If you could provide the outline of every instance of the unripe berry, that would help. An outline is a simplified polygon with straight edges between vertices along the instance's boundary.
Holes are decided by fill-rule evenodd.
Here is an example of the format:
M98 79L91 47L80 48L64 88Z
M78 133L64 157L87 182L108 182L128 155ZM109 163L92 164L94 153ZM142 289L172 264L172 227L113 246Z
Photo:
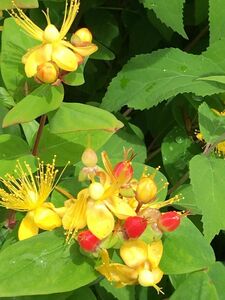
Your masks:
M86 230L84 231L79 233L78 236L78 242L81 248L86 251L88 252L92 252L95 251L100 242L100 238L99 240L95 235L92 234L90 230Z
M91 183L88 189L90 197L94 200L98 200L102 196L104 192L104 188L102 184L97 182L92 182L94 183Z
M118 163L117 163L113 170L113 173L116 178L123 174L124 178L124 183L128 183L131 179L133 175L133 168L130 161L123 161Z
M181 216L175 211L170 211L162 214L161 215L158 220L158 226L161 230L165 232L169 232L173 231L178 228L179 224L180 226L180 222Z
M53 83L58 79L59 73L59 69L57 65L55 63L51 62L47 62L38 66L36 76L37 79L44 83Z
M138 267L144 263L148 258L148 247L146 243L140 240L129 240L124 242L120 249L120 255L123 260L128 267L134 268Z
M95 167L97 163L98 160L96 152L92 149L91 148L87 148L83 153L81 159L83 164L88 167Z
M126 233L129 238L138 238L145 230L147 226L147 220L144 218L138 216L134 216L132 217L128 217L125 222L124 224L124 228Z
M155 199L157 192L157 187L153 179L149 177L142 177L138 183L136 193L136 198L139 202L144 203L148 203L154 200L156 200Z

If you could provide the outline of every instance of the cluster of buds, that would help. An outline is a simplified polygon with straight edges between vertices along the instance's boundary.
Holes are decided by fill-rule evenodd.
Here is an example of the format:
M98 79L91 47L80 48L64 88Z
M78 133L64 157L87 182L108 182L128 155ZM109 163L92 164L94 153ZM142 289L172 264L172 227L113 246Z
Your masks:
M175 211L160 212L160 208L173 204L181 196L176 196L165 201L159 200L160 190L167 188L167 183L156 178L160 176L158 167L152 174L146 174L146 169L139 179L135 178L132 160L135 156L132 149L124 150L124 159L113 166L106 152L102 152L103 167L97 166L98 160L97 155L93 149L87 148L82 155L83 168L81 172L86 182L86 188L81 189L76 198L63 189L55 186L58 171L55 167L55 157L51 164L45 164L39 160L37 174L33 174L30 166L26 162L23 166L18 162L15 170L16 176L8 174L0 180L6 189L0 188L0 205L10 210L5 226L9 229L13 228L16 222L15 211L27 212L19 226L18 234L19 240L27 239L38 234L40 230L52 230L63 225L67 243L74 241L79 244L82 253L97 259L96 269L110 281L115 283L119 287L136 284L154 287L158 292L162 292L158 285L163 275L162 271L159 266L163 251L162 237L164 232L170 232L175 230L179 227L182 217L186 215ZM69 198L62 207L55 207L53 203L48 201L49 196L55 188ZM120 257L120 262L110 260L108 249L114 249Z
M158 285L163 275L163 273L159 266L163 251L163 244L161 239L164 232L170 232L176 230L179 226L182 218L185 214L176 211L160 212L160 208L170 205L179 200L180 196L176 196L166 201L159 201L158 196L161 189L165 189L169 183L156 180L159 168L155 169L154 174L146 174L146 169L139 180L134 178L134 169L132 164L132 160L135 156L132 149L124 150L124 159L113 166L108 157L106 152L102 152L102 160L104 168L97 165L98 161L97 155L93 149L87 147L82 156L82 161L84 165L80 173L80 179L87 181L87 187L78 193L77 199L71 199L66 201L66 210L62 219L62 223L66 233L68 243L74 239L79 245L82 253L97 259L98 263L96 269L110 281L115 283L119 287L127 285L139 284L143 286L153 286L158 292L162 292ZM123 263L114 262L109 258L108 249L113 249L117 251Z

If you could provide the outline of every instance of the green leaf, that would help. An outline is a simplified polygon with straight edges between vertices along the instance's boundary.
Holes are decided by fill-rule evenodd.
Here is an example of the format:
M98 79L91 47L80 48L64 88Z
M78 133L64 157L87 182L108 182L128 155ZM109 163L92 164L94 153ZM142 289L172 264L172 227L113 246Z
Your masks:
M178 127L174 127L166 136L163 141L161 148L163 161L164 166L167 172L172 183L175 184L183 175L188 169L188 165L189 161L193 156L199 152L198 145L193 143L193 142L184 129Z
M113 132L109 132L100 130L92 130L87 133L87 131L78 131L73 133L57 134L50 133L47 127L46 127L43 132L40 142L39 147L38 156L46 162L52 161L52 156L57 155L56 162L57 166L64 166L69 160L73 164L78 162L81 160L81 156L85 148L89 145L95 150L98 150L111 136Z
M220 262L216 262L207 269L194 273L190 274L174 275L170 276L173 282L177 283L175 286L176 290L170 299L174 300L175 299L196 299L196 300L200 299L204 300L205 299L214 299L223 300L225 299L224 290L225 266Z
M21 124L21 126L22 128L27 141L30 147L32 147L33 143L33 139L35 134L37 131L39 127L39 123L37 121L33 120L33 121Z
M225 38L224 28L225 26L225 20L224 16L225 4L223 0L209 0L209 12L210 32L210 44L211 44L222 38Z
M14 173L15 166L18 159L23 163L23 161L25 161L30 164L31 164L32 169L36 163L36 159L31 155L30 149L26 142L20 138L16 136L7 134L3 134L1 135L0 136L0 166L1 164L0 172L0 176L3 176L8 173Z
M14 1L17 6L21 8L36 8L40 5L38 5L38 0L28 0L30 1L24 0L16 0ZM0 10L11 9L13 6L13 4L11 0L1 0L0 6Z
M75 291L68 299L69 300L83 299L90 300L96 300L96 298L94 294L90 288L86 287L81 287L83 288L80 288L76 290Z
M99 149L98 153L105 151L109 154L110 158L115 160L122 161L123 159L123 149L126 148L124 149L132 148L136 154L137 154L133 160L134 161L143 163L145 160L147 155L146 154L146 147L143 140L142 140L138 137L132 133L128 132L125 127L124 129L119 130L115 135L114 133L104 146L100 149Z
M121 300L135 300L135 291L134 286L126 286L122 288L118 288L111 284L108 280L104 279L100 282L100 286L104 288L107 292L111 293L116 299Z
M225 300L224 287L225 269L225 265L220 262L216 262L215 264L211 265L208 271L208 274L211 279L211 281L215 286L220 300Z
M183 19L183 8L185 0L172 0L168 1L162 0L141 0L141 1L144 5L146 8L153 9L159 19L168 26L185 38L187 38L187 36L184 30Z
M205 96L225 91L224 85L217 83L196 80L197 78L215 74L224 73L220 65L216 65L212 60L203 56L188 54L178 49L171 48L156 51L151 54L138 55L129 61L112 81L102 102L102 107L110 111L116 111L125 105L137 109L142 109L149 108L180 93L185 93L192 92L199 96Z
M213 158L209 158L202 155L198 155L193 158L190 163L190 174L191 182L198 207L201 209L203 215L202 219L204 231L204 235L209 243L217 233L218 234L221 229L225 229L225 217L224 219L225 203L224 199L225 191L224 177L225 169L225 161L221 159Z
M193 192L192 186L189 184L185 184L176 189L175 192L173 194L174 197L176 194L181 194L182 196L178 203L177 201L173 206L179 209L184 210L184 209L190 211L191 214L201 214L201 210L197 207L197 202L196 204L195 196Z
M1 72L3 80L8 91L11 94L17 99L20 99L26 96L37 84L33 79L27 79L24 70L24 66L22 63L22 59L23 55L27 52L27 50L37 45L39 43L33 39L20 28L11 17L4 20L4 29L2 33L2 40L1 63ZM11 34L15 32L17 34Z
M64 300L69 299L68 297L73 293L71 292L66 292L64 293L53 294L45 295L37 295L29 296L11 297L1 297L1 300Z
M123 126L122 122L118 121L115 116L107 111L100 109L96 107L84 104L76 103L63 103L59 109L50 116L50 129L52 133L62 133L79 131L98 130L105 130L110 132L114 132Z
M62 85L58 86L46 85L43 84L36 89L13 107L6 116L3 121L3 127L7 127L11 125L16 124L28 122L50 111L52 111L58 108L63 100L64 94Z
M83 73L84 71L84 64L80 65L76 71L72 72L71 72L63 77L63 82L69 85L73 86L77 86L82 85L85 81Z
M218 115L213 111L210 108L206 103L202 103L199 107L198 111L199 115L199 122L200 132L202 133L204 140L208 143L212 144L216 142L218 142L219 137L223 135L225 132L225 116L222 116Z
M94 270L94 267L90 265L88 258L81 255L78 248L75 244L69 246L65 244L65 238L63 232L57 232L53 231L39 234L38 236L19 242L8 247L0 253L1 268L0 273L0 279L1 283L0 288L0 296L3 297L27 295L47 294L64 292L79 288L91 282L97 278L97 274Z
M207 81L211 81L218 82L224 84L225 84L225 76L223 75L219 75L217 76L209 76L196 79L198 80Z
M211 280L205 271L200 271L202 272L197 272L190 274L186 280L182 283L179 285L178 289L174 292L170 298L170 300L190 299L195 300L203 300L207 299L214 300L218 300L220 299L217 294L215 286L212 284Z
M169 233L165 233L164 247L163 256L160 263L160 267L164 273L169 274L180 274L192 272L206 268L213 264L215 260L213 249L208 244L200 232L193 224L188 218L183 218L181 224L178 229L174 231Z
M102 44L100 42L94 41L94 42L98 47L98 51L97 51L90 56L90 59L103 60L113 60L115 59L115 55L112 51Z
M0 100L1 104L8 108L9 108L15 105L15 103L12 97L5 88L1 87L0 88Z

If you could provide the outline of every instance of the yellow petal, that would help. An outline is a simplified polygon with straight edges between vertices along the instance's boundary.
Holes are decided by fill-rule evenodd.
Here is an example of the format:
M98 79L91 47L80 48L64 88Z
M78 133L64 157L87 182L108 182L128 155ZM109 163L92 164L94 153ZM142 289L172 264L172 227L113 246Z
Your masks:
M129 240L124 242L120 249L120 255L123 260L125 263L127 265L132 268L136 268L140 266L146 262L148 258L148 249L147 245L144 241L138 240Z
M89 190L85 189L78 194L78 199L71 199L66 201L65 204L66 210L64 215L62 219L62 223L65 230L73 231L74 230L76 231L85 227L86 225L86 215L87 205L88 191Z
M107 278L107 280L121 284L120 285L120 286L129 285L135 284L137 280L138 274L136 270L129 267L128 266L117 263L111 263L110 264L107 250L103 250L101 255L102 257L103 264L97 267L97 271Z
M38 234L39 229L35 223L34 222L34 213L32 212L28 212L21 222L19 227L18 236L19 240L23 240L29 238Z
M53 230L54 228L62 226L61 225L61 219L58 215L57 213L50 209L45 207L40 207L35 210L34 219L34 221L38 227L44 230Z
M88 56L92 54L98 50L98 48L95 44L91 43L86 46L78 47L74 47L74 51L81 55L82 56Z
M71 50L61 44L57 43L53 48L52 57L52 61L54 61L58 66L60 68L63 70L68 71L74 71L77 69L78 65L78 60L76 54Z
M118 197L113 197L111 200L107 200L106 203L107 207L120 219L125 219L130 216L136 216L136 213L134 209L124 200Z
M107 208L104 203L97 203L94 201L89 200L88 202L87 213L87 225L90 231L96 236L100 239L103 239L109 235L113 231L114 227L114 219L112 214Z
M37 71L37 67L42 64L51 60L52 49L52 45L50 44L46 44L44 45L39 46L41 47L36 47L33 49L32 49L26 54L25 55L22 60L23 61L25 62L25 72L27 76L27 77L31 77L35 75Z
M163 252L163 245L161 240L160 240L152 242L149 246L148 244L148 259L150 263L151 268L153 269L157 268L160 262Z

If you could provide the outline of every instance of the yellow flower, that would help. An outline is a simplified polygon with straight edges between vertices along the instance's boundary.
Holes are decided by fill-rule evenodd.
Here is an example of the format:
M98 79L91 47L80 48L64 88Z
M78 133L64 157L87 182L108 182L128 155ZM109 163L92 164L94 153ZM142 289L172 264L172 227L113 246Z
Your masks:
M126 285L140 284L143 286L151 286L155 288L158 293L162 293L161 288L158 287L157 284L163 277L163 273L159 267L159 263L162 256L163 246L161 240L154 242L149 245L142 241L138 240L129 240L125 241L120 250L120 255L126 265L110 262L109 256L107 250L103 249L101 253L102 263L100 266L96 267L97 271L107 278L111 282L115 282L117 287L122 287Z
M97 50L97 46L89 42L76 47L71 43L65 40L65 37L69 30L77 14L80 5L79 0L70 0L70 3L66 0L65 12L63 21L60 31L51 22L48 9L46 14L44 12L47 22L47 27L43 30L27 17L25 13L14 4L15 9L13 9L9 12L19 26L23 28L32 38L41 42L41 44L31 49L23 56L22 61L25 65L25 72L28 78L36 75L38 66L46 63L47 62L54 62L61 70L68 71L75 71L77 68L79 63L83 60L83 56L88 56ZM84 36L79 33L79 36Z
M114 229L115 223L115 215L118 219L125 220L127 217L136 215L134 208L132 208L125 198L120 196L119 193L120 188L124 183L124 173L116 179L113 175L111 164L105 152L102 153L102 158L105 170L100 168L96 174L99 178L100 182L95 182L95 178L92 178L92 182L88 189L84 189L78 194L77 199L73 199L66 203L67 208L62 220L63 226L67 233L67 241L71 237L75 237L77 231L87 226L92 233L101 240L110 235Z
M0 189L0 204L8 209L11 209L17 211L27 212L20 225L18 235L20 241L38 234L39 229L47 230L51 230L57 227L61 226L61 219L56 212L57 210L51 202L45 202L53 189L57 171L55 168L55 160L54 158L52 164L47 164L45 167L44 163L39 161L38 165L37 174L33 176L31 168L26 162L23 168L19 162L18 162L15 169L17 180L13 175L7 174L4 179L1 176L0 181L2 182L9 192L7 192L3 189Z

